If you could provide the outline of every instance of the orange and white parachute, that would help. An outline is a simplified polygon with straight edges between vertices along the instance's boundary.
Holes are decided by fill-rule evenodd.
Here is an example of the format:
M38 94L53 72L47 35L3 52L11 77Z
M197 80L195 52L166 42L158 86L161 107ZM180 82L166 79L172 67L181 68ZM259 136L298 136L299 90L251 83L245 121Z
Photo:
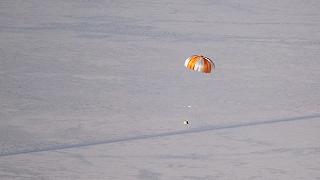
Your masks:
M214 70L215 66L213 61L207 57L200 55L194 55L185 60L185 64L184 64L187 68L192 70L201 72L206 73L210 73Z

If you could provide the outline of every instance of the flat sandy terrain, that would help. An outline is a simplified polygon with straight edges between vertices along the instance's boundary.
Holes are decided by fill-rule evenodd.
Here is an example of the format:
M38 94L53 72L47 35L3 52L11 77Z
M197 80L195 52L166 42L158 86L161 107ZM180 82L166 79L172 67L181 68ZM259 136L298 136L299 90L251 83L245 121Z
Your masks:
M1 0L0 5L0 180L159 180L320 180L320 0L261 0L164 1L142 0L138 1L68 0ZM185 58L194 54L203 54L215 60L216 68L212 74L204 74L190 71L184 67ZM184 125L183 120L189 120L190 125Z

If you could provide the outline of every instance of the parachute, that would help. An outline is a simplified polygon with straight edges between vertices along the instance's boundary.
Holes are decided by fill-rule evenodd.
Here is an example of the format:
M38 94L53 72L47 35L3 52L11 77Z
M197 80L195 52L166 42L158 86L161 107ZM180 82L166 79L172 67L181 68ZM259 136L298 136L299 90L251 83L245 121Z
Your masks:
M206 57L202 55L192 55L192 56L185 60L185 67L191 70L198 71L204 73L210 73L214 70L215 66L212 60L207 57Z

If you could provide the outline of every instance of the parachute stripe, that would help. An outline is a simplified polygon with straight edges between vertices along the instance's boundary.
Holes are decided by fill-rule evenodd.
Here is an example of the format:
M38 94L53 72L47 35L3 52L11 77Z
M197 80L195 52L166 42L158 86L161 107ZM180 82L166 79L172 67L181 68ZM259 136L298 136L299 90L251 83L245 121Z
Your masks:
M205 63L204 67L203 72L208 73L210 73L211 69L210 67L211 65L209 61L204 61Z
M190 56L187 60L186 58L185 65L184 63L185 67L188 67L188 64L191 58Z
M198 57L197 56L193 56L193 58L192 56L189 62L188 67L188 68L193 69L194 69L195 65L198 60Z

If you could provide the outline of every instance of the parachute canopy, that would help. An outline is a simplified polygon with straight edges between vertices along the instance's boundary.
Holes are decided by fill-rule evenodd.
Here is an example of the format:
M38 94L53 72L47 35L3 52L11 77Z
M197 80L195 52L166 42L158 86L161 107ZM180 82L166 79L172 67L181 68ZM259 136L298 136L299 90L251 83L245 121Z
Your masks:
M200 55L192 55L192 56L187 59L186 59L185 63L185 67L192 70L201 72L206 73L210 73L214 70L215 66L212 60L207 57Z

